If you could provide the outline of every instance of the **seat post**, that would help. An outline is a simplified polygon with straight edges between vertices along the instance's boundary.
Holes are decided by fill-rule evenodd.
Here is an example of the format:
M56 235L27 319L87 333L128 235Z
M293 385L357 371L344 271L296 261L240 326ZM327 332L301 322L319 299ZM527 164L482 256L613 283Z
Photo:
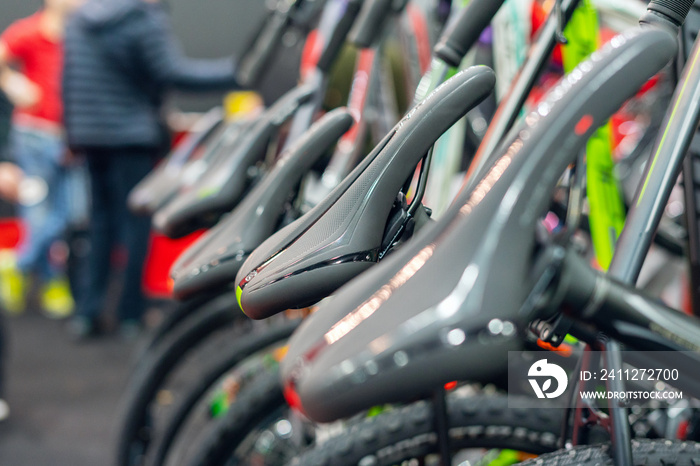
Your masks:
M452 462L450 437L449 432L449 418L446 399L446 391L443 385L434 392L432 400L434 415L434 429L437 435L438 444L440 456L440 466L450 466Z

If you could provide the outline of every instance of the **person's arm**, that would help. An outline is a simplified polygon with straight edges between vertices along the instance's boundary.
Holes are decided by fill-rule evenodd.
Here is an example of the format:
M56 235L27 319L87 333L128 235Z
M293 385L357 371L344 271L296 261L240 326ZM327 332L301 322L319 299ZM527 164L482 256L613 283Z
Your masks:
M168 18L164 12L156 15L149 15L145 17L136 36L138 54L145 71L157 82L164 86L193 91L203 91L238 87L235 78L235 62L233 58L209 59L192 59L185 56L182 51L177 40L171 30Z
M26 107L30 107L38 103L41 98L41 92L37 85L32 82L21 73L14 70L9 66L12 59L12 55L8 46L3 40L0 40L0 88L6 95L13 105L20 108Z

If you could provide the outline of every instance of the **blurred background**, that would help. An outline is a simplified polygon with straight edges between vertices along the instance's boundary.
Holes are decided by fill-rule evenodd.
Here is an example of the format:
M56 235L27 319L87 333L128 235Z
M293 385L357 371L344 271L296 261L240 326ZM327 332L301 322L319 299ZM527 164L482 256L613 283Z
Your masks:
M135 350L133 346L117 338L76 345L67 339L61 322L46 319L37 311L30 309L21 316L3 320L5 330L4 357L6 380L6 397L10 406L10 417L0 423L0 464L18 466L66 465L74 466L111 464L113 457L111 445L115 415L126 384L126 378ZM246 48L252 35L265 18L266 6L263 0L165 0L171 11L174 28L186 55L197 58L237 56ZM303 37L285 37L284 47L275 58L273 68L259 88L264 99L268 104L296 84ZM168 105L176 113L202 112L222 103L223 94L210 93L186 96L175 93ZM41 0L1 0L0 5L0 32L16 20L30 15L41 7ZM7 139L12 107L0 91L0 161L7 158ZM0 221L16 216L12 206L0 199Z
M180 40L186 55L198 58L213 58L233 54L237 56L247 47L251 36L259 27L265 16L266 0L165 0L171 11L172 22L177 36ZM273 101L288 89L293 86L297 78L297 69L303 37L287 37L285 41L285 50L281 51L274 61L273 69L261 84L260 89L267 103ZM29 15L37 10L41 5L41 0L3 0L0 9L0 31L4 30L15 20ZM176 96L175 104L184 111L205 111L221 103L221 95Z

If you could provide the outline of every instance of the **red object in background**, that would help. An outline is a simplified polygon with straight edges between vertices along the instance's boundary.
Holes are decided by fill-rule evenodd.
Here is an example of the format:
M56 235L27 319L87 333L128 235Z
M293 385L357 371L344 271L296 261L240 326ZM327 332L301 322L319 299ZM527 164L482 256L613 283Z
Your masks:
M585 114L579 121L576 125L574 130L576 135L580 136L586 133L591 127L594 121L593 117L589 114Z
M633 118L632 116L627 114L622 111L619 111L611 117L612 141L613 148L616 148L622 141L626 135L622 133L622 125Z
M63 53L62 44L46 37L42 30L42 23L44 19L44 13L40 11L28 17L16 21L3 32L0 40L4 45L8 55L8 61L18 65L27 79L35 84L39 89L41 97L37 104L27 107L14 109L15 117L20 116L38 118L53 123L61 123L63 111L61 100L61 72L63 65Z
M170 298L172 294L171 280L169 275L171 267L180 255L191 245L203 235L204 230L201 230L179 239L171 239L163 235L153 232L151 233L149 253L144 267L143 278L143 289L146 295L152 298Z
M14 249L20 242L24 233L24 229L20 220L15 218L6 218L4 219L0 219L0 249Z
M531 19L531 32L530 37L533 41L546 21L548 16L547 12L539 2L532 2ZM552 60L557 66L561 67L563 62L562 57L562 49L560 44L556 44L552 56Z
M299 395L297 394L293 385L286 384L283 390L283 395L288 405L294 410L304 415L303 407Z
M541 4L537 2L532 2L531 19L531 39L534 39L537 34L546 21L547 17L547 13Z
M318 62L321 57L323 51L324 45L322 38L317 30L313 30L308 34L302 53L300 68L300 75L302 80L311 73L315 69Z
M407 11L415 37L421 74L425 74L429 69L432 57L432 53L428 28L427 22L425 17L421 10L415 6L409 3L407 6Z
M183 141L183 139L189 135L189 131L179 131L172 134L171 139L172 139L171 146L173 150Z

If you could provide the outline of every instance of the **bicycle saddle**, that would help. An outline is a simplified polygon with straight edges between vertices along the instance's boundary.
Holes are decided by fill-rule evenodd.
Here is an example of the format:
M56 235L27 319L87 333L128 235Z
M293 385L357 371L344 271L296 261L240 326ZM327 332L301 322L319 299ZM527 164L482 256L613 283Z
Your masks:
M241 122L233 122L223 126L211 136L211 140L201 157L186 164L180 169L178 173L173 175L169 185L172 192L154 212L154 216L176 198L192 191L193 187L206 172L222 164L229 156L238 141L254 123L256 119L252 118ZM158 180L159 185L165 183L165 176L162 180Z
M191 189L179 193L177 197L156 213L153 220L154 228L170 237L181 237L198 229L212 226L219 219L221 214L231 209L238 203L251 182L249 168L264 158L269 143L280 126L293 116L296 111L316 93L316 86L302 85L290 91L265 112L241 138L237 140L233 152L219 163L212 165Z
M221 133L223 124L223 113L221 107L216 107L205 114L200 118L191 130L190 134L168 155L166 159L133 188L129 194L127 202L129 208L133 213L143 215L150 215L167 202L177 191L183 169L194 160L199 159L203 151L214 142Z
M195 294L232 283L245 258L277 229L290 195L320 156L327 152L352 125L353 119L347 109L341 108L328 113L317 122L292 146L282 155L273 168L231 213L193 245L180 257L171 270L171 275L174 280L174 296L178 299L185 299Z
M599 126L650 77L668 63L676 52L676 39L662 30L641 29L618 36L561 81L510 134L483 178L472 190L462 192L442 220L421 231L415 239L381 264L340 291L307 320L293 337L282 368L287 393L300 402L307 415L318 422L331 421L383 403L403 402L425 396L444 383L454 380L484 382L507 366L507 351L519 349L523 341L517 330L529 321L527 299L542 274L543 255L536 253L536 231L562 172L576 157L593 131Z
M236 279L241 307L248 316L256 319L265 318L289 308L298 308L318 302L377 261L390 211L400 189L425 154L439 136L492 91L495 79L492 70L482 66L465 70L446 82L409 112L371 153L323 200L309 212L271 237L255 250L241 268Z

